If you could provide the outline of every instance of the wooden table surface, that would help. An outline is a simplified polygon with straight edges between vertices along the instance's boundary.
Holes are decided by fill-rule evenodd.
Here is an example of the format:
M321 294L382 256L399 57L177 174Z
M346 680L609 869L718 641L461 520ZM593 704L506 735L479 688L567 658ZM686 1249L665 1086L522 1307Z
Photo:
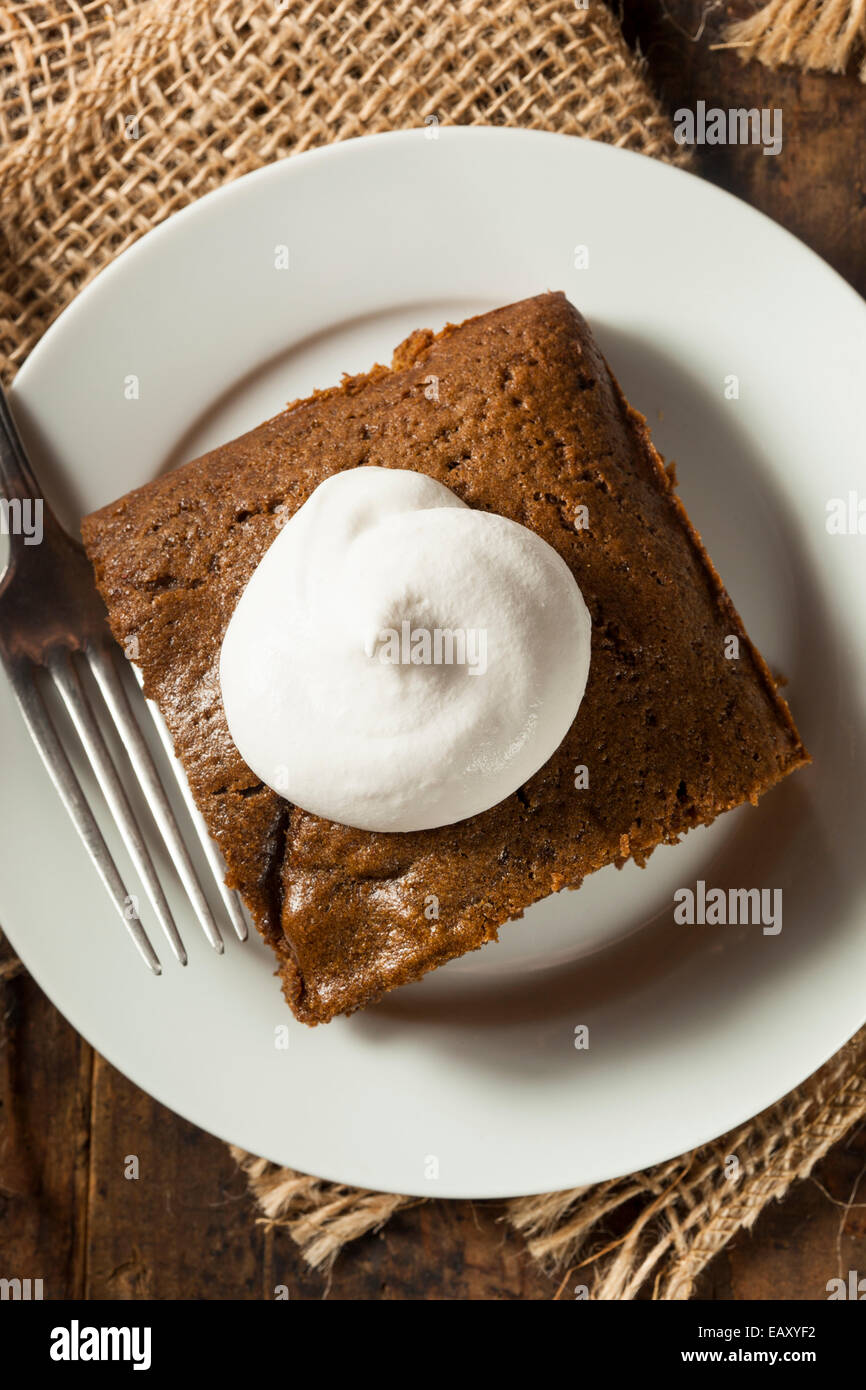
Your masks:
M174 1115L132 1085L79 1038L24 972L0 980L0 1276L43 1278L46 1298L272 1298L275 1284L288 1284L292 1298L321 1298L326 1282L306 1269L287 1235L259 1227L243 1181L223 1144ZM650 76L670 112L703 99L709 105L783 108L784 150L778 158L763 157L759 147L716 146L702 150L699 172L751 202L802 238L866 295L866 86L851 78L771 72L728 51L714 51L727 15L744 15L758 7L750 0L732 4L669 0L663 4L624 0L626 32L647 57ZM339 1260L327 1296L360 1299L550 1299L559 1282L538 1270L502 1222L499 1203L439 1202L420 1205L396 1217L381 1235L363 1239ZM866 1124L820 1162L813 1177L763 1214L751 1234L738 1236L704 1273L697 1293L708 1299L825 1299L827 1280L852 1268L866 1275ZM123 1177L124 1157L137 1153L142 1177L133 1183Z

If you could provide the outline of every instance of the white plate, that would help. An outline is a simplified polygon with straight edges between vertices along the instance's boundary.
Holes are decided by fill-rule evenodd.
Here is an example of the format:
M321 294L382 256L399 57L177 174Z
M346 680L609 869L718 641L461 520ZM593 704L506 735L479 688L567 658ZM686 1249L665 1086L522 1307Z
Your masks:
M215 958L181 912L191 963L150 979L118 924L22 730L5 686L0 692L3 750L0 918L29 969L75 1028L136 1083L200 1126L255 1152L332 1180L422 1195L487 1197L569 1187L638 1169L713 1138L774 1101L828 1058L864 1021L866 869L862 756L866 683L863 582L866 537L827 534L826 501L865 487L866 306L826 265L769 220L709 184L646 158L572 138L502 129L441 129L434 141L422 129L359 140L280 162L205 198L143 239L100 276L59 318L18 376L13 395L49 496L61 494L72 518L277 412L284 401L387 357L403 333L560 287L586 312L629 396L650 418L659 447L679 462L681 493L750 631L773 666L787 673L792 707L815 763L763 799L655 854L647 869L603 870L580 890L539 904L492 945L357 1016L312 1031L288 1020L266 950L257 939ZM783 888L784 930L672 926L672 892L700 878L715 886ZM574 1048L576 1025L590 1025L590 1050ZM275 1027L290 1021L289 1048L275 1047ZM276 246L289 246L290 269L274 269ZM139 377L140 399L125 400L124 379ZM589 268L575 269L575 245L588 246ZM725 399L727 375L739 376L739 399Z

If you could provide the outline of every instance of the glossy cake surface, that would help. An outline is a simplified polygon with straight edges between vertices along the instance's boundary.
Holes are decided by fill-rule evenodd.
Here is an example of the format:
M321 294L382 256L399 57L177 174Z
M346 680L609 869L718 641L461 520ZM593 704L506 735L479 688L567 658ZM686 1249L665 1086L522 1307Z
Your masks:
M146 691L161 707L199 807L262 934L276 953L286 998L301 1021L322 1023L495 938L498 928L530 904L612 862L643 861L656 845L759 795L808 759L788 712L687 519L642 418L627 405L583 319L560 293L529 299L433 334L418 331L396 350L393 363L295 404L257 429L85 518L82 534L118 641L136 640ZM514 796L465 822L421 832L385 834L352 829L308 815L256 781L233 746L223 714L218 676L220 643L238 598L279 528L328 475L367 464L423 471L451 488L469 506L499 513L535 530L558 551L574 573L592 618L592 659L587 690L574 724L554 756ZM739 657L730 659L730 637L738 638Z

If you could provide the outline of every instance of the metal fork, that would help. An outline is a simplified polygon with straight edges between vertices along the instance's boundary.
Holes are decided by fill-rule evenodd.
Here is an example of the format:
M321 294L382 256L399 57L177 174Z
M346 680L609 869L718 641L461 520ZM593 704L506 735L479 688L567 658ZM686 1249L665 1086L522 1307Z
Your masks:
M0 496L5 496L5 529L9 535L9 565L0 585L0 658L27 726L47 770L111 898L144 961L155 974L161 974L161 964L139 918L136 898L127 892L39 689L38 674L41 670L59 694L175 957L184 966L188 958L145 840L134 815L81 672L88 667L102 700L100 714L115 726L151 812L209 943L221 954L225 947L118 670L118 652L83 547L63 529L42 494L0 387ZM186 780L171 760L179 786L236 935L244 941L248 931L237 895L223 885L219 854L191 798ZM171 742L156 709L140 698L139 719L151 718L169 755ZM38 544L35 525L37 503L41 506L42 536ZM25 515L31 535L22 534Z

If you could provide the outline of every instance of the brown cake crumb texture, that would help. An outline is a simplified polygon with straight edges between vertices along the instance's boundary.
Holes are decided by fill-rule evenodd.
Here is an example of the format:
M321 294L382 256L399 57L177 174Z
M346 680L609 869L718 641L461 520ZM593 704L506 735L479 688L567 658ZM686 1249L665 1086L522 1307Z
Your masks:
M580 314L561 294L544 294L442 330L413 333L395 352L393 362L301 401L241 438L131 493L85 519L82 533L119 643L137 638L146 691L162 709L193 794L262 935L276 953L285 996L298 1018L311 1025L354 1010L487 941L532 903L611 863L645 862L654 847L760 794L808 759L790 715L690 524L641 415L629 407ZM562 554L580 586L592 618L592 664L585 698L567 738L546 765L508 800L462 823L419 833L369 833L322 820L288 803L255 779L232 744L221 704L217 666L222 638L240 593L281 526L326 476L363 465L421 470L445 484L470 506L502 514L536 531ZM739 637L740 659L725 659L725 638ZM576 766L588 766L589 788L574 789ZM588 529L574 526L580 505L588 507ZM438 918L424 912L435 896Z

